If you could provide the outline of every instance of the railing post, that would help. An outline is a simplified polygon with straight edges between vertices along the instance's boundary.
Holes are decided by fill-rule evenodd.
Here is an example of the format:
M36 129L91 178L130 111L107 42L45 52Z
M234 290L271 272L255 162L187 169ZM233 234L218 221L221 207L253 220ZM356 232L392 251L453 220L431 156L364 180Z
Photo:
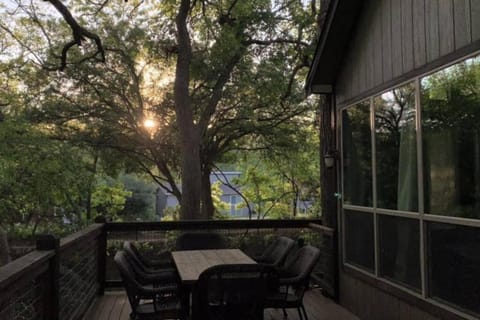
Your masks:
M49 260L49 271L48 269L50 289L47 295L45 307L46 319L56 320L60 320L60 306L59 302L60 294L60 259L59 255L60 239L54 235L47 234L45 235L38 235L36 241L36 250L42 251L55 250L55 255Z
M99 295L103 295L105 290L106 278L106 263L107 237L106 226L107 220L104 216L99 216L94 219L95 223L102 223L103 225L102 231L98 238L97 243L98 247L97 248L97 262L98 264L97 269L98 281L99 285L98 292Z

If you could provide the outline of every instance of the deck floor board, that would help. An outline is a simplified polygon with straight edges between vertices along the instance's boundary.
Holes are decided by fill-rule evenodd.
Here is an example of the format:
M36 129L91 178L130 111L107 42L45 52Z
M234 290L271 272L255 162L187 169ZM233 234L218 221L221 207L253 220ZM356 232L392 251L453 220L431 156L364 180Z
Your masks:
M84 320L129 320L129 316L131 309L126 294L122 291L106 292L104 296L99 297L93 304L89 311L85 315ZM360 320L348 311L321 294L319 290L314 289L307 292L304 298L305 307L308 314L309 320L325 320L329 319L342 320ZM273 309L265 309L265 320L284 320L282 310ZM299 318L296 309L287 310L289 320L298 320Z

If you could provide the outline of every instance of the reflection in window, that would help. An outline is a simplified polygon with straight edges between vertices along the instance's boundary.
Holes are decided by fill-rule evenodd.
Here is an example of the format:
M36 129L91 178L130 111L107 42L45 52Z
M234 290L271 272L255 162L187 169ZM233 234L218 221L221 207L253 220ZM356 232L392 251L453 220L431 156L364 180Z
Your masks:
M373 220L373 214L369 213L359 212L349 210L345 210L345 254L347 262L373 272L374 270L374 243Z
M480 316L480 233L478 228L439 223L427 223L427 232L428 272L429 295L435 299L455 305L474 312Z
M478 56L421 79L421 89L424 181L425 211L428 213L480 219L480 57Z
M390 279L390 280L404 284L415 290L419 290L421 286L420 265L420 259L419 220L393 216L380 215L378 220L379 238L379 248L380 252L379 257L379 272L380 276Z
M362 102L343 111L343 155L344 177L344 202L347 204L365 206L372 206L372 188L371 139L370 116L370 107L369 102Z
M376 167L377 185L377 207L391 209L407 211L417 211L418 206L417 187L417 151L415 121L415 87L412 83L382 94L374 98L375 116Z

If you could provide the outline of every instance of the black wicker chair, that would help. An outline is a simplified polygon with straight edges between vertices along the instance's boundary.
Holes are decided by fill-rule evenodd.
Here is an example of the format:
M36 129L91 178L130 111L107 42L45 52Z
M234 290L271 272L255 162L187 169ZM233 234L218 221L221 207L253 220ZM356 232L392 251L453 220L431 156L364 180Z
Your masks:
M154 286L158 284L179 284L179 280L178 275L175 268L168 267L166 268L153 268L145 265L141 256L137 249L128 241L125 241L123 247L127 258L136 276L138 281L142 284L153 284Z
M284 309L293 308L297 309L300 320L304 319L309 320L303 304L303 297L305 292L309 286L310 275L320 256L320 249L308 245L299 249L294 257L285 267L280 269L279 272L278 288L269 294L265 303L266 308L282 308L285 316L287 315Z
M204 271L200 276L193 291L192 306L192 320L262 320L264 313L264 303L266 296L268 283L274 275L273 268L257 264L226 264L212 267Z
M169 269L167 268L176 269L172 259L171 252L165 251L161 253L154 259L150 259L141 254L139 249L130 241L124 241L123 248L124 246L124 250L127 250L137 257L144 266L148 269L156 270L157 269Z
M282 236L275 239L265 250L261 256L253 257L253 259L259 263L269 265L278 268L282 266L288 254L295 245L295 241L287 237Z
M125 287L132 311L130 315L130 319L135 320L185 319L185 313L181 306L177 286L171 286L165 285L154 288L143 286L137 279L131 264L123 251L118 251L114 257L114 261L120 272L123 283Z
M176 251L193 250L221 249L226 248L226 242L223 236L217 233L211 232L189 232L181 234L177 239L176 244Z

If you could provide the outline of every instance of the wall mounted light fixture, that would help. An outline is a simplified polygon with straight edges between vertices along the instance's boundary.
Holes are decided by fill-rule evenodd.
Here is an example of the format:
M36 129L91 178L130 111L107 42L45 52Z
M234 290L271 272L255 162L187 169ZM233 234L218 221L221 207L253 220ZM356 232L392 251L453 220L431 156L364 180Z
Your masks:
M326 168L332 168L336 165L335 164L337 158L338 152L334 150L329 150L323 157L324 163Z

